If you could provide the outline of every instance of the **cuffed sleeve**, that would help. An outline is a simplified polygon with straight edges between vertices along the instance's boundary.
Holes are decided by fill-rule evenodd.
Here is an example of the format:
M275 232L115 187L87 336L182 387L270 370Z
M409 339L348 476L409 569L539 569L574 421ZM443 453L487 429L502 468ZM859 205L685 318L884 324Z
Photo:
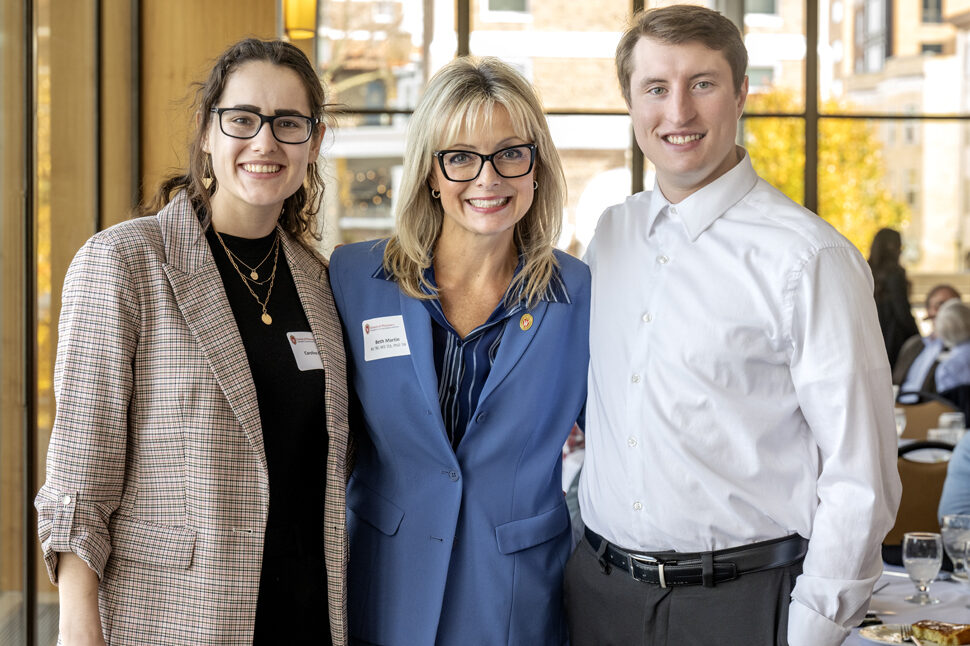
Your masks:
M50 580L56 584L58 552L74 552L101 577L112 547L107 522L120 502L125 474L129 407L133 381L132 363L139 331L139 308L129 269L112 244L96 237L81 248L69 269L64 283L54 383L57 408L47 458L46 480L34 501L38 514L38 531Z
M901 491L896 465L896 445L890 372L876 317L868 269L854 248L825 248L805 263L793 281L792 326L794 353L791 369L799 403L817 445L821 469L817 481L818 506L813 517L808 553L794 590L789 632L792 644L837 644L864 615L873 584L881 572L880 544L894 521Z
M788 646L838 646L843 643L850 630L796 601L790 603L788 623Z

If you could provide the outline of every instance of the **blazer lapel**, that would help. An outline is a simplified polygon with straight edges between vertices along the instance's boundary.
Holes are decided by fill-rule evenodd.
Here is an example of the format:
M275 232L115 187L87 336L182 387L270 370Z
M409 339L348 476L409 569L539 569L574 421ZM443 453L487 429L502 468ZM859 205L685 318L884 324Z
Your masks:
M431 330L431 319L423 303L400 292L400 304L412 362L427 407L438 428L440 437L449 448L448 453L453 455L443 420L438 395L438 384L437 371L434 364L434 351Z
M342 336L335 308L332 305L332 299L326 291L326 279L323 274L323 265L298 243L284 233L282 237L283 251L290 267L295 286L315 340L327 376L335 374L332 362L342 356L342 351L335 357L335 343L342 347ZM338 373L344 372L343 363L341 359Z
M208 244L189 201L183 193L178 196L158 215L167 262L164 267L175 297L185 320L257 456L266 469L266 460L256 393L244 347L217 268L209 250Z
M539 301L535 307L526 311L521 311L509 318L506 322L497 356L484 385L479 398L479 407L508 375L521 358L539 330L549 304L547 301ZM532 315L532 324L526 329L522 329L521 321L526 313Z

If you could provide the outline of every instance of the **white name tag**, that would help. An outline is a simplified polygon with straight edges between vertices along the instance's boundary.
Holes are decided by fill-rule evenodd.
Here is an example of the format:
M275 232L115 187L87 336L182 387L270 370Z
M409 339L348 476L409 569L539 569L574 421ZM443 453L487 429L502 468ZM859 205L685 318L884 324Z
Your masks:
M293 352L298 368L302 371L324 369L315 341L311 332L286 332L287 341Z
M365 361L369 361L410 354L409 347L402 316L396 315L369 319L362 322L362 329L365 353Z

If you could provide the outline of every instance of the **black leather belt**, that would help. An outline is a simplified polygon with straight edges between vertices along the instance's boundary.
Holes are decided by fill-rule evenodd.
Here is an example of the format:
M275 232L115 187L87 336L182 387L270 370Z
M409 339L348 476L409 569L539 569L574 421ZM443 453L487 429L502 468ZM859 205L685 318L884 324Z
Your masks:
M805 557L809 541L796 534L785 537L717 551L689 553L667 552L629 552L613 545L587 527L585 531L585 537L601 560L628 573L637 581L659 585L664 588L680 585L703 585L707 587L735 579L744 574L792 565Z

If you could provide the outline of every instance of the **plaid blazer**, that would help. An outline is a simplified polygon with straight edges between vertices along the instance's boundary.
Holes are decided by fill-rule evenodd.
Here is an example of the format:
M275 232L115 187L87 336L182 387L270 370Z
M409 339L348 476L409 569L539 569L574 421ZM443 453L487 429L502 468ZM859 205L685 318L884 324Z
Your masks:
M242 341L204 234L187 198L182 193L156 215L127 221L95 235L77 252L65 279L55 371L56 415L47 460L47 478L36 499L40 537L49 574L56 584L57 552L74 552L100 575L99 601L104 632L108 645L251 645L270 492L256 393ZM286 234L282 246L326 372L326 427L330 434L326 473L306 473L307 478L326 477L325 540L333 644L346 645L346 574L345 487L350 464L344 347L325 265Z

